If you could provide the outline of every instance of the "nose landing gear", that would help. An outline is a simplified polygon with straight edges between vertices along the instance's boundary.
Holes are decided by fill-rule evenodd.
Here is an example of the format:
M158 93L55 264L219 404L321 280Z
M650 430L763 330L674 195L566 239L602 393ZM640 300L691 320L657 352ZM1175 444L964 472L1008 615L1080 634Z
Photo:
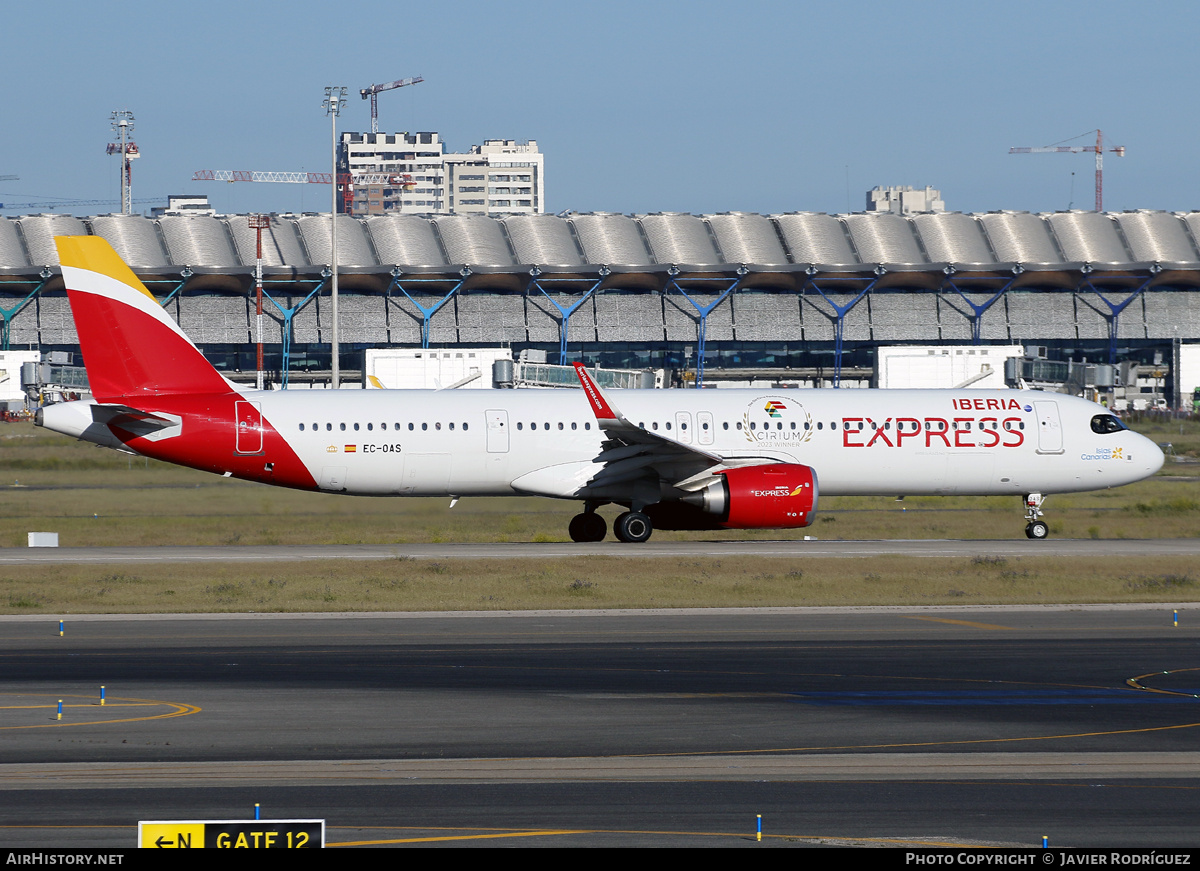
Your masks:
M1048 524L1039 519L1044 515L1040 509L1045 499L1045 495L1038 493L1032 493L1025 496L1024 500L1026 511L1027 524L1025 530L1026 536L1031 539L1040 540L1047 538L1049 534Z

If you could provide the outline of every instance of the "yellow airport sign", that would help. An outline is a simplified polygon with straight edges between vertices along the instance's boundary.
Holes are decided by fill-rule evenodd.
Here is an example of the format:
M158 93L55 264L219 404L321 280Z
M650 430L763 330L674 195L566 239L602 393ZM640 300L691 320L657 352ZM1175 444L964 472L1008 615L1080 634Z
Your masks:
M222 849L281 849L320 848L324 846L324 820L235 820L213 821L140 821L138 825L138 848L165 849L211 848Z

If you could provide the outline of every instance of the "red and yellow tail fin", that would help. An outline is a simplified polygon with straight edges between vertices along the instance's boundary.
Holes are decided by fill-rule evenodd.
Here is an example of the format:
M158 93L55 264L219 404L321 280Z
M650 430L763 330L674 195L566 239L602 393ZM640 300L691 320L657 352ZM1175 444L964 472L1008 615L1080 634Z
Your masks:
M93 396L102 403L163 394L228 393L233 387L208 362L103 237L89 236L55 237L63 275Z

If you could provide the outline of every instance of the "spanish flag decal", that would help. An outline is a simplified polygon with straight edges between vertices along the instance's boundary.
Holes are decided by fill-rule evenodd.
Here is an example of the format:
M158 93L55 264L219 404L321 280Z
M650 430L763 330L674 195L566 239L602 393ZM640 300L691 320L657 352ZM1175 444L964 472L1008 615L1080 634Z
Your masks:
M344 453L355 453L357 445L344 445Z

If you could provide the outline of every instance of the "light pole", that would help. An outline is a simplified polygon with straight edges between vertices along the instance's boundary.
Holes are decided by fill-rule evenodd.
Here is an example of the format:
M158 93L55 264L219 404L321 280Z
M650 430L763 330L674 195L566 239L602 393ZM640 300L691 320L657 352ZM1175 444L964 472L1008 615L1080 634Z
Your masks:
M129 110L116 110L111 113L110 119L113 132L119 136L119 146L113 144L108 146L108 154L119 153L121 157L121 205L122 214L127 215L132 213L131 186L131 159L138 156L136 144L129 141L129 136L134 130L134 116Z
M337 237L336 224L338 189L337 145L336 140L336 119L345 104L346 87L328 86L325 90L325 99L322 105L331 119L331 152L332 172L331 225L331 288L332 310L332 365L331 382L333 390L340 387L338 298Z
M264 366L262 336L263 332L262 281L263 256L262 245L262 230L269 228L269 216L261 214L253 214L248 216L248 223L250 228L256 230L256 267L255 272L256 294L256 323L257 365L256 386L259 391L264 390Z

